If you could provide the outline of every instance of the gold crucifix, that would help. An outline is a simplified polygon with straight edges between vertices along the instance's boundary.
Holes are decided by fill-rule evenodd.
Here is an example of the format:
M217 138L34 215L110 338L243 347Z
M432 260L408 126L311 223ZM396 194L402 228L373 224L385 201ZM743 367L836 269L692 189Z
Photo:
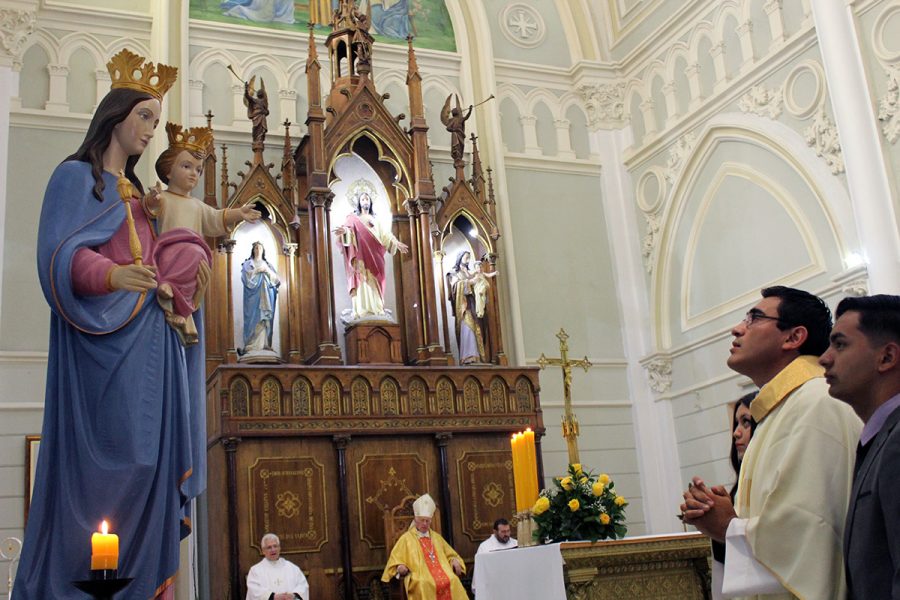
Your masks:
M568 334L561 328L556 336L560 341L560 358L548 358L542 353L537 362L541 369L549 365L560 365L563 375L564 397L564 414L562 418L562 426L563 436L567 441L569 464L575 464L580 463L577 442L577 437L579 433L579 427L577 419L572 409L571 399L572 367L580 367L587 371L592 364L586 357L581 360L568 360Z

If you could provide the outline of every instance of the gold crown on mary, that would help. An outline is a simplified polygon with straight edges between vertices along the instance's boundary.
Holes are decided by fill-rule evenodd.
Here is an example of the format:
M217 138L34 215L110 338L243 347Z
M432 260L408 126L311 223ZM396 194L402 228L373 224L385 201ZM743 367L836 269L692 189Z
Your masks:
M208 127L196 127L185 130L181 125L171 122L167 122L166 126L166 130L170 147L179 148L193 152L198 152L203 154L207 154L214 141L213 131Z
M175 83L177 76L177 67L161 64L157 65L126 49L123 49L113 57L107 65L108 70L112 80L111 89L125 88L143 91L161 101L163 96Z

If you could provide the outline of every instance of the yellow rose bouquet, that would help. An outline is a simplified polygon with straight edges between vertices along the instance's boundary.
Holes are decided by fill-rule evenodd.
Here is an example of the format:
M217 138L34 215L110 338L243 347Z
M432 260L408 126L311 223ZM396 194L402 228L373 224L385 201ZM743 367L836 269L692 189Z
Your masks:
M532 510L536 528L533 536L540 543L587 540L612 539L624 537L627 531L625 523L625 508L628 504L627 500L616 493L614 483L607 474L595 475L578 464L569 466L567 474L553 479L553 487L542 490Z

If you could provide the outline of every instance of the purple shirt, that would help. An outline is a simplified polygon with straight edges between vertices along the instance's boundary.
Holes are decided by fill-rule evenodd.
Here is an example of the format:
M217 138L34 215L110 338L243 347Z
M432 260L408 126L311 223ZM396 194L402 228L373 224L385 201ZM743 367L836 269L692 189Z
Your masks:
M860 436L860 443L864 446L868 444L878 433L891 413L900 406L900 394L897 394L877 408L870 418L865 424Z

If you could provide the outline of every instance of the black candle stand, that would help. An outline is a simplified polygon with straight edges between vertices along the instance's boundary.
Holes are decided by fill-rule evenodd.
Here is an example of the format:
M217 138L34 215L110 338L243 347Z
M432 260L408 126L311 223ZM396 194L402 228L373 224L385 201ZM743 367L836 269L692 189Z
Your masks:
M91 579L80 581L74 581L73 584L78 589L87 593L96 600L112 600L115 594L125 588L128 584L132 582L134 578L119 578L117 570L107 570L91 570Z

